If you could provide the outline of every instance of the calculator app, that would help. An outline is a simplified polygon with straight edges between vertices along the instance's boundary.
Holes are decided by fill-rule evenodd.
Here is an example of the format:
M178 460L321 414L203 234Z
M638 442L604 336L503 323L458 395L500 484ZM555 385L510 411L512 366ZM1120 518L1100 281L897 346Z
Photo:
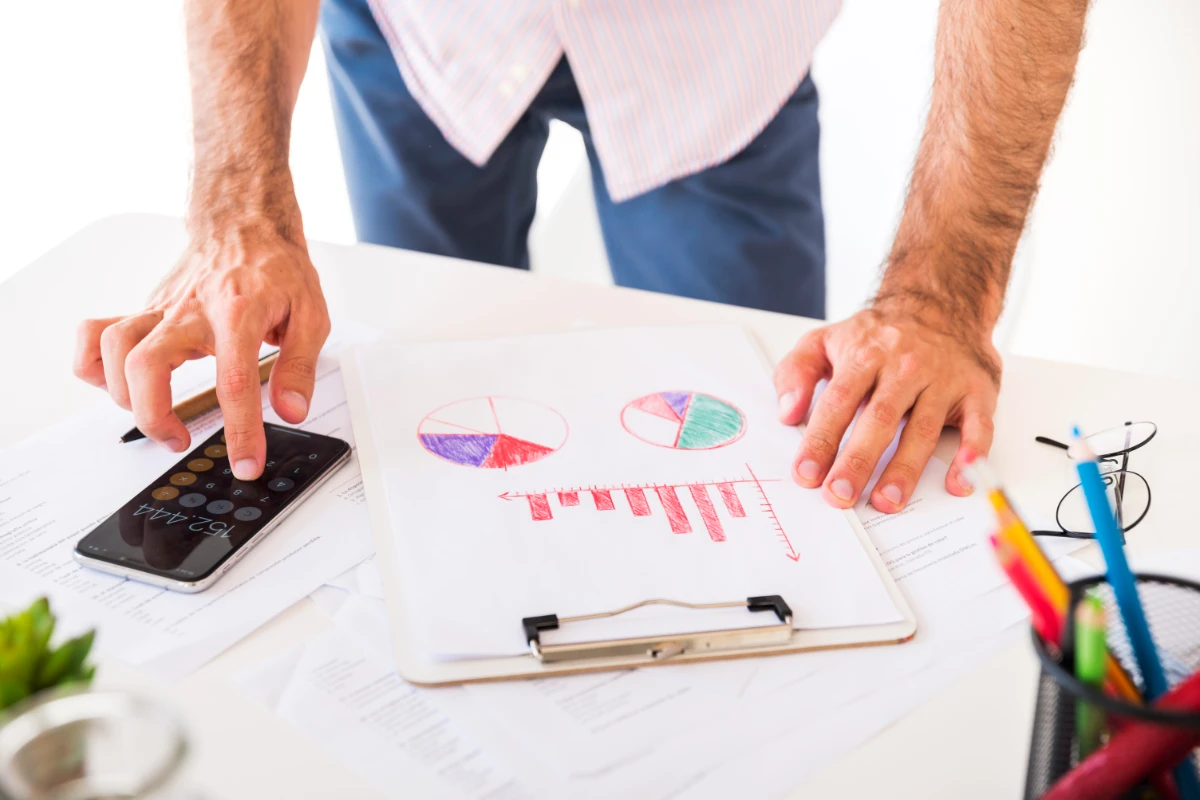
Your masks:
M266 467L261 477L251 482L234 478L226 450L223 430L217 432L80 541L75 548L82 555L181 580L195 581L206 577L273 520L350 448L343 440L268 424Z

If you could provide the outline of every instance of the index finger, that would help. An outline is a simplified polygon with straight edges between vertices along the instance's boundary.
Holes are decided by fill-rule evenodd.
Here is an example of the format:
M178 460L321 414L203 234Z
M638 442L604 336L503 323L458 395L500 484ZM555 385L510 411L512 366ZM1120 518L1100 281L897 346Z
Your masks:
M774 381L779 403L779 420L788 425L798 425L808 411L816 385L819 381L828 376L831 366L825 350L825 327L807 333L799 340L793 350L779 362L774 373Z
M176 452L182 452L189 445L190 435L186 427L172 409L171 373L196 351L190 331L187 327L175 324L165 324L159 326L130 351L124 365L130 403L137 428L149 438Z
M254 480L261 475L265 461L266 447L258 364L258 354L265 332L262 324L253 321L254 314L248 311L231 326L224 326L216 331L215 348L217 367L216 391L224 417L227 453L234 476L241 480Z

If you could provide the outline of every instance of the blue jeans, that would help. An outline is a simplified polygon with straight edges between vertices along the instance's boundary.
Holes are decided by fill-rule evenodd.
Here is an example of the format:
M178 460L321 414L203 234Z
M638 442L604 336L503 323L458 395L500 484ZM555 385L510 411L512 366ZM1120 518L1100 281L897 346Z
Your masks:
M818 161L819 134L817 90L808 76L758 137L730 160L618 204L608 196L578 89L565 57L556 67L539 94L484 167L476 167L450 145L411 96L365 0L324 0L321 12L322 35L330 73L337 128L357 234L362 241L519 268L529 268L527 236L536 207L536 169L547 140L550 119L562 120L582 133L591 167L596 204L613 278L618 285L823 319L825 308L825 250Z

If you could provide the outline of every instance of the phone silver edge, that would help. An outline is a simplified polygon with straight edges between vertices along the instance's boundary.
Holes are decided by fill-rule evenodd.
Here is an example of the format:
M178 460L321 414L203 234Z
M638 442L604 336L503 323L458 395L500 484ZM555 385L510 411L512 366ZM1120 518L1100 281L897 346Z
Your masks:
M272 521L257 533L211 574L197 581L183 581L162 576L95 558L81 553L73 547L72 551L76 561L87 568L182 593L199 593L209 588L226 573L306 500L347 462L352 454L354 448L348 448L344 454L332 463L299 495L293 498Z

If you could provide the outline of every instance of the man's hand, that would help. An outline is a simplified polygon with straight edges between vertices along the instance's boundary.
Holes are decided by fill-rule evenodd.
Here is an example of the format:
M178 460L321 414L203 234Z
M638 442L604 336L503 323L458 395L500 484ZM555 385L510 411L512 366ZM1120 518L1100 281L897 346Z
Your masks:
M281 352L270 377L270 403L284 420L297 424L308 414L318 353L329 331L329 320L317 276L309 258L288 162L291 118L316 28L319 0L185 0L195 159L187 219L191 244L141 314L87 321L80 326L74 370L79 377L108 391L118 404L133 411L138 428L176 453L187 449L191 439L182 421L172 411L170 373L188 359L217 356L217 393L224 416L228 453L235 476L246 481L260 476L266 457L257 361L261 343L279 344Z
M792 467L793 478L803 486L821 489L828 504L848 509L860 498L884 451L890 445L905 415L910 416L896 451L871 493L871 503L882 512L898 512L908 502L946 424L961 428L962 442L946 477L946 490L957 495L968 495L973 487L960 470L969 453L986 455L990 449L1000 374L1000 358L988 340L972 332L957 336L946 327L889 303L878 303L845 321L810 331L779 364L774 375L782 423L796 426L813 407L803 442ZM864 401L865 405L844 449L838 450L846 431ZM822 378L830 382L813 405L814 388Z
M833 506L848 508L857 500L905 414L910 416L896 452L871 495L872 505L885 512L899 511L909 499L945 424L960 427L963 441L947 475L946 489L961 496L972 489L960 470L968 453L986 455L992 440L992 422L1000 380L1000 359L990 340L1000 314L1012 260L1071 81L1082 42L1088 0L940 0L934 83L929 113L896 237L873 306L845 321L811 332L778 367L776 377L782 421L796 425L810 408L815 384L824 377L830 383L815 405L793 472L798 483L823 487L824 498ZM837 451L845 431L864 400L867 404L840 456Z
M75 366L76 376L107 390L117 404L133 412L136 425L148 437L179 453L191 446L186 425L172 412L171 372L187 360L215 354L217 362L217 392L224 415L228 453L234 473L240 479L254 479L262 473L266 450L258 374L258 353L262 342L280 345L280 355L272 371L269 390L272 407L287 422L298 423L306 417L313 389L317 356L330 328L318 277L303 244L291 242L271 232L243 230L191 246L165 280L143 312L126 317L84 321L79 328Z

